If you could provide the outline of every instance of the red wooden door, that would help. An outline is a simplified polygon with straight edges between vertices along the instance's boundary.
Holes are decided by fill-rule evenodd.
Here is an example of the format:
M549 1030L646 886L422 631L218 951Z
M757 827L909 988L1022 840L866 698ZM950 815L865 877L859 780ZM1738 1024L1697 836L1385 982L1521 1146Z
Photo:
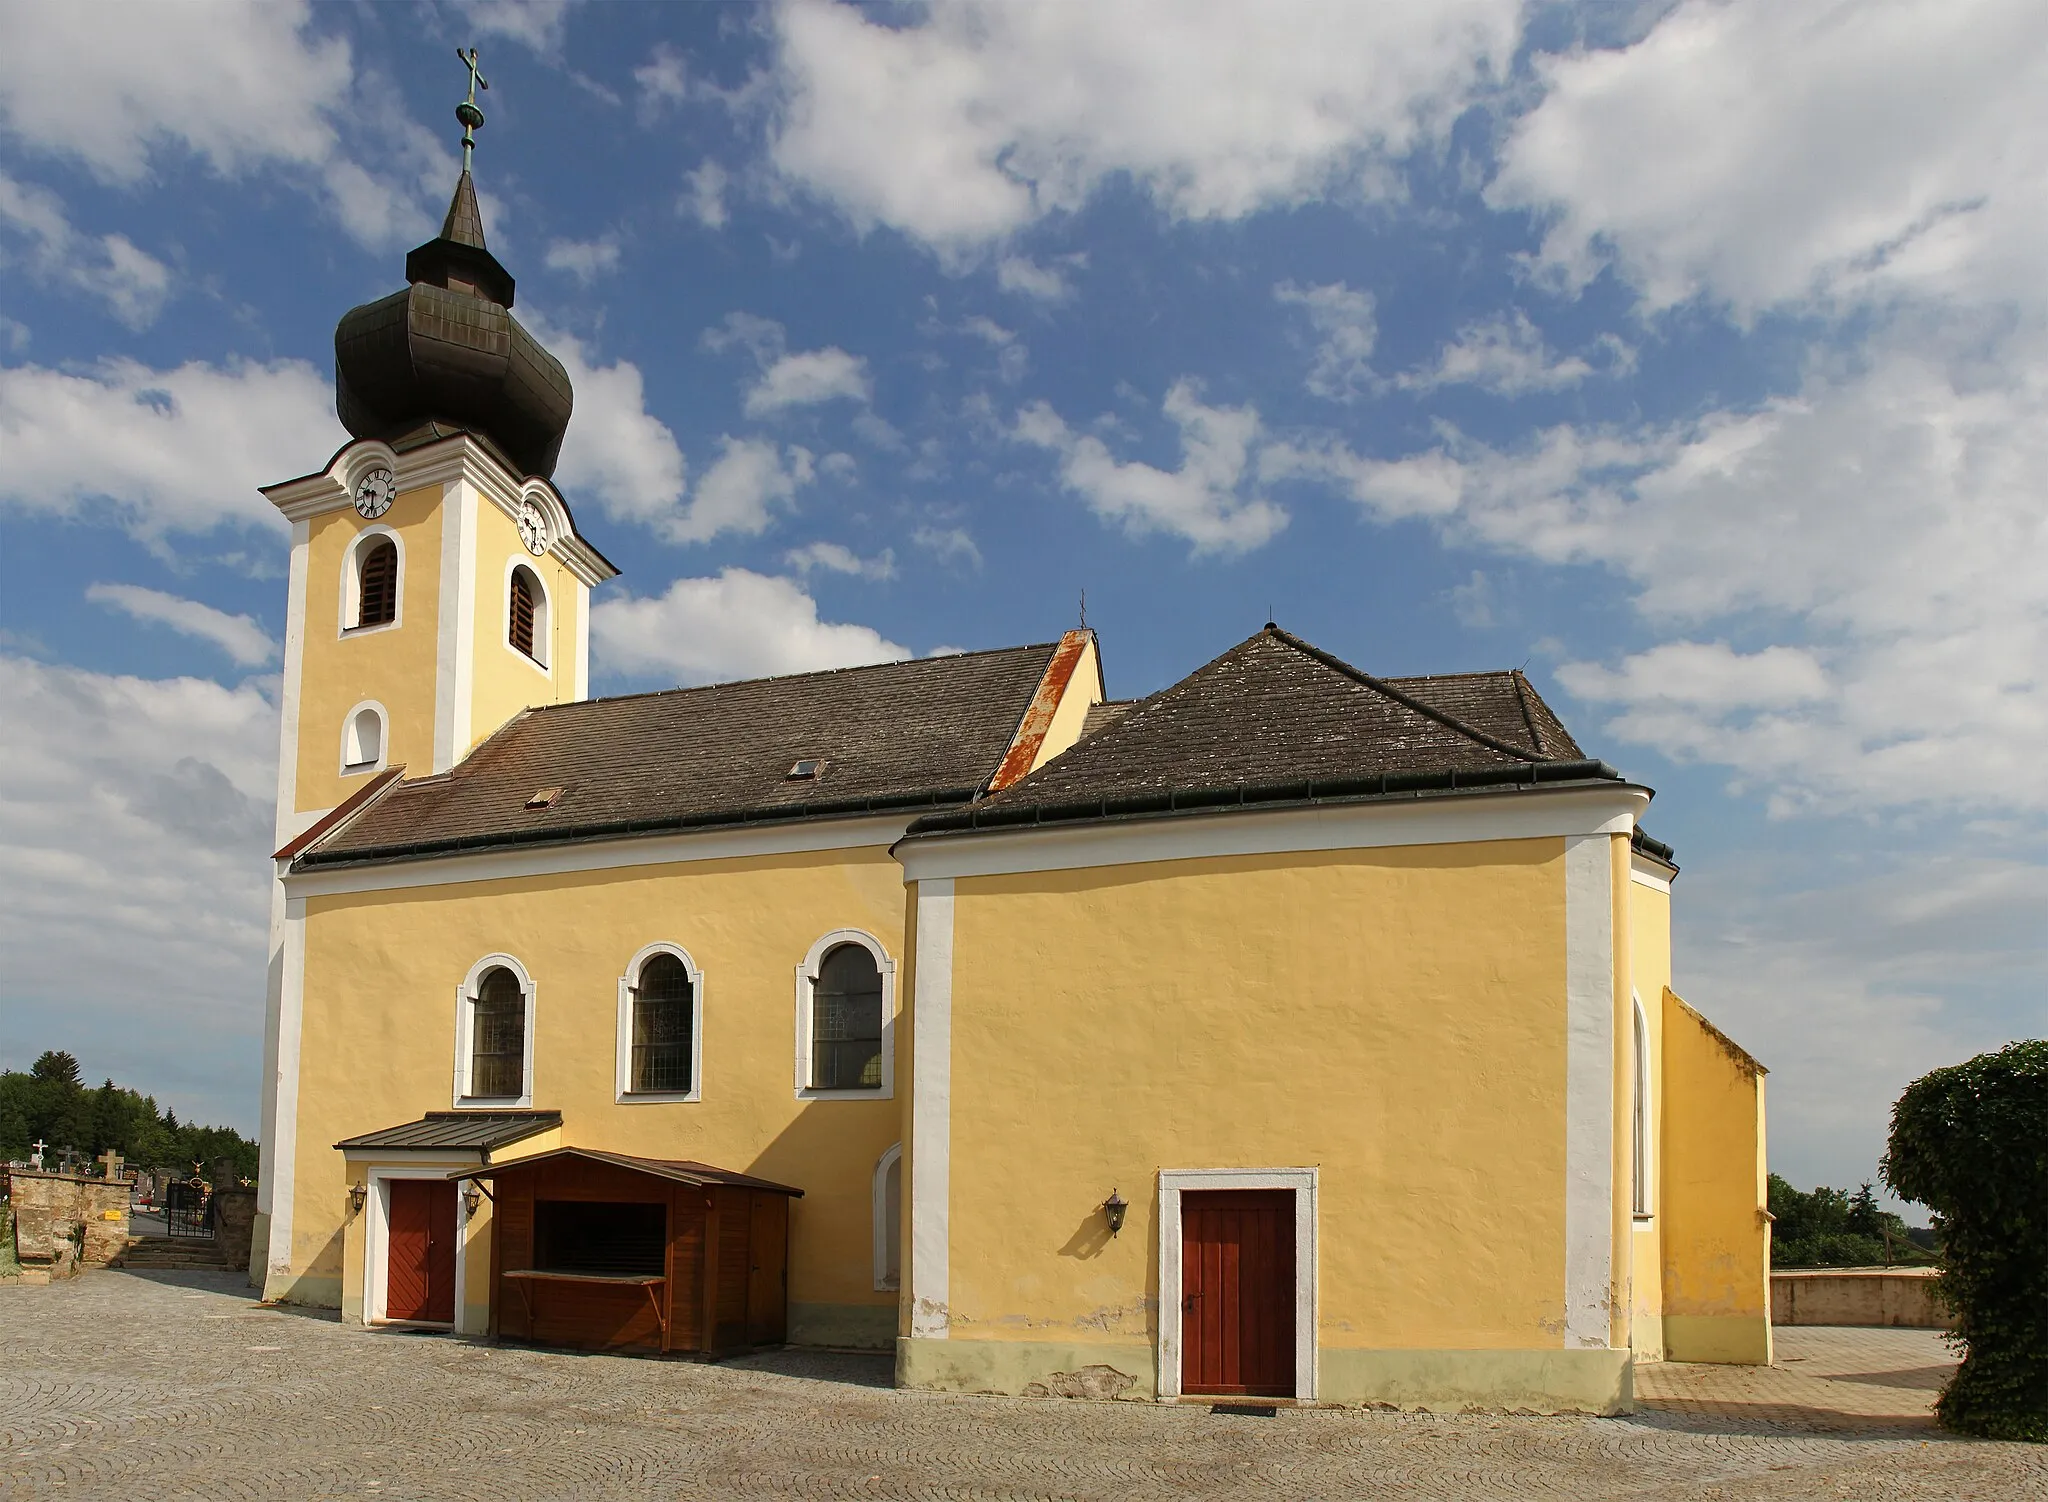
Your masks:
M389 1319L452 1322L454 1314L455 1214L455 1185L447 1181L393 1180L390 1184L390 1207L385 1317Z
M1290 1191L1183 1191L1182 1326L1183 1365L1182 1391L1192 1394L1295 1396L1295 1283L1294 1194Z

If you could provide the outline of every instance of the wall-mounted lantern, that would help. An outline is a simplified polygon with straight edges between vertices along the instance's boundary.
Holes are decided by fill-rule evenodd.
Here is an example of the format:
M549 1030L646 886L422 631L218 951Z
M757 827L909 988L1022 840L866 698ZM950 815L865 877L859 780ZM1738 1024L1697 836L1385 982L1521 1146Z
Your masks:
M1113 1187L1111 1194L1103 1203L1101 1207L1112 1237L1117 1236L1124 1225L1128 1204Z
M478 1214L483 1197L482 1192L474 1180L465 1182L461 1195L466 1217L473 1218Z
M354 1217L362 1211L367 1198L367 1188L362 1182L351 1183L348 1192L348 1203L350 1216Z

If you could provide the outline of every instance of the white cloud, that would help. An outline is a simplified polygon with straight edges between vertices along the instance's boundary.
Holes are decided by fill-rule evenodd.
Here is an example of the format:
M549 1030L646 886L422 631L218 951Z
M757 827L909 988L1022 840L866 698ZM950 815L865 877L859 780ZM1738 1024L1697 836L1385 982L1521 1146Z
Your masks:
M1031 297L1046 302L1061 302L1072 296L1073 287L1059 268L1042 266L1027 258L1019 256L1007 256L998 262L996 270L997 285L1001 290Z
M671 430L647 410L643 375L635 364L623 360L607 366L594 365L582 342L535 319L532 329L562 361L575 389L575 410L565 437L557 480L568 494L593 497L610 517L662 529L676 525L683 501L688 466Z
M652 120L667 106L683 102L688 96L688 70L685 56L664 41L657 44L647 62L633 70L633 76L640 89L640 113L643 121Z
M873 558L863 558L844 545L819 540L784 554L784 564L802 575L816 569L879 581L893 579L897 573L893 551L887 548Z
M2048 574L2017 561L2048 556L2048 513L2040 506L2040 479L2048 465L2048 334L2033 330L1988 347L1966 333L1952 364L1892 341L1865 351L1857 366L1818 363L1799 395L1670 427L1552 429L1508 450L1449 435L1436 448L1390 463L1357 456L1339 444L1276 446L1260 456L1268 477L1311 477L1346 488L1377 518L1432 517L1454 537L1552 562L1601 564L1636 584L1636 607L1652 625L1715 623L1759 642L1747 653L1672 641L1609 672L1577 667L1566 682L1624 707L1609 732L1674 755L1723 762L1771 793L1774 807L1877 808L1919 805L2048 811L2048 786L2036 769L2048 727Z
M1195 384L1183 379L1168 389L1161 411L1178 427L1182 462L1171 472L1140 462L1119 462L1099 437L1074 433L1048 405L1038 402L1019 413L1013 437L1059 454L1061 482L1105 519L1119 523L1134 537L1162 531L1188 539L1198 552L1240 553L1261 546L1286 525L1286 511L1256 493L1257 472L1251 460L1261 433L1260 417L1253 408L1215 408L1201 404Z
M747 416L758 418L796 407L842 400L865 404L872 394L865 359L833 346L820 349L785 354L773 361L747 389L743 406Z
M983 566L983 556L973 538L965 529L958 527L945 528L927 526L916 529L911 540L920 548L930 553L942 563L964 563L978 572Z
M616 270L620 257L620 246L616 235L608 235L589 241L553 240L545 254L545 264L549 269L565 272L587 284L598 276Z
M816 602L795 582L728 567L714 577L678 579L659 597L605 599L593 607L591 629L596 658L604 671L637 676L666 675L689 684L906 660L912 653L865 626L820 621Z
M333 392L323 374L301 361L233 362L221 368L198 362L159 372L132 360L112 360L75 374L32 365L0 368L0 508L64 517L108 513L136 537L156 543L171 533L201 533L223 523L282 528L281 520L256 489L314 469L347 440L333 411Z
M725 533L756 535L768 528L776 508L791 503L799 489L814 482L816 469L812 453L797 445L782 449L770 440L720 437L721 453L698 482L688 504L681 514L659 529L666 540L679 543L705 542Z
M239 666L256 668L272 660L278 653L277 641L252 617L227 613L194 600L137 585L100 582L90 585L84 594L89 601L122 611L135 620L160 624L179 632L215 644Z
M153 680L107 675L0 654L0 760L9 770L0 787L0 846L8 850L8 900L0 906L0 972L8 976L8 1046L75 1047L94 1074L150 1081L180 1109L253 1128L262 1021L268 894L265 857L271 849L278 725L273 703L252 684L230 689L200 678Z
M520 43L537 54L549 56L560 51L571 0L460 0L460 8L473 29L482 35L503 37Z
M139 330L154 322L172 283L169 268L118 233L95 238L74 229L56 195L0 172L0 231L8 232L23 245L25 265L40 282L70 286L103 300L116 319ZM9 265L9 258L0 252L0 269Z
M1290 281L1277 284L1273 294L1282 304L1303 308L1320 340L1305 385L1312 394L1331 400L1349 402L1369 393L1376 385L1370 363L1377 336L1373 296L1340 283L1303 287Z
M1125 174L1169 213L1182 218L1229 218L1383 180L1386 164L1440 138L1491 69L1506 62L1517 40L1519 11L1513 0L1446 0L1423 6L1201 3L1179 0L1099 6L940 6L874 23L852 6L789 0L777 9L779 113L770 146L773 163L784 175L837 205L858 225L890 225L944 250L1002 239L1045 213L1075 209L1106 179Z
M1029 365L1029 350L1015 332L982 315L974 315L965 319L960 326L960 332L985 343L996 353L998 377L1006 384L1014 384L1021 380Z
M692 217L705 228L715 230L723 228L730 219L725 197L729 179L727 173L717 162L707 158L695 169L685 174L687 189L678 202L678 211Z
M6 45L0 47L0 123L32 149L79 158L103 179L130 186L144 181L157 157L187 151L223 177L280 167L285 180L317 189L344 230L373 249L418 237L428 220L417 199L428 169L445 185L446 152L401 114L363 118L358 97L392 98L389 81L359 73L345 38L312 34L313 12L305 0L206 3L127 7L116 26L90 5L17 5L9 8ZM345 151L337 121L374 143L381 170L369 171Z
M1449 385L1469 385L1508 397L1566 389L1582 382L1594 373L1594 366L1580 356L1560 357L1546 345L1543 335L1519 308L1510 314L1470 323L1461 328L1453 341L1442 349L1433 368L1401 374L1394 383L1405 390L1428 391ZM1633 358L1631 352L1611 337L1601 347L1613 361Z
M2032 0L1904 0L1878 7L1785 5L1766 0L1694 4L1679 6L1631 47L1536 58L1543 102L1514 125L1487 197L1497 206L1530 208L1548 221L1541 261L1566 284L1580 286L1611 261L1655 309L1705 294L1745 315L1788 300L1895 295L1994 296L2043 303L2038 248L2048 236L2048 121L2039 104L2048 83L2048 10Z

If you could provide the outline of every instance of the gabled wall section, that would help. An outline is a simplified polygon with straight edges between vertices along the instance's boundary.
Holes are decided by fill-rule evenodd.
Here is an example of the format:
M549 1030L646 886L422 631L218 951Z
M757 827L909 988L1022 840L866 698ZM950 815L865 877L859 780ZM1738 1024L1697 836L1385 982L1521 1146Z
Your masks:
M1768 1365L1772 1356L1769 1298L1770 1225L1766 1206L1764 1068L1667 987L1662 993L1664 1110L1661 1195L1664 1347L1667 1360Z

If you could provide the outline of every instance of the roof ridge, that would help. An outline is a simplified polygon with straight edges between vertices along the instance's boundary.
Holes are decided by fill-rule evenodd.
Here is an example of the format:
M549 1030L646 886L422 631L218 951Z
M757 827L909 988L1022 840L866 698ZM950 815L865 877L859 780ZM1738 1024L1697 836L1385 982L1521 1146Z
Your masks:
M614 704L635 700L805 679L811 679L905 667L917 664L1037 650L1050 651L1059 646L1057 641L924 655L887 662L858 664L838 668L820 669L690 685L677 685L666 688L595 697L530 707L530 712L540 714L565 711L598 704Z
M1262 631L1323 665L1448 728L1487 748L1522 761L1539 761L1552 759L1500 740L1400 690L1389 683L1311 644L1270 622Z
M1515 690L1517 703L1530 734L1532 743L1540 754L1548 757L1551 753L1529 704L1529 694L1533 691L1519 667L1511 672L1511 681Z

